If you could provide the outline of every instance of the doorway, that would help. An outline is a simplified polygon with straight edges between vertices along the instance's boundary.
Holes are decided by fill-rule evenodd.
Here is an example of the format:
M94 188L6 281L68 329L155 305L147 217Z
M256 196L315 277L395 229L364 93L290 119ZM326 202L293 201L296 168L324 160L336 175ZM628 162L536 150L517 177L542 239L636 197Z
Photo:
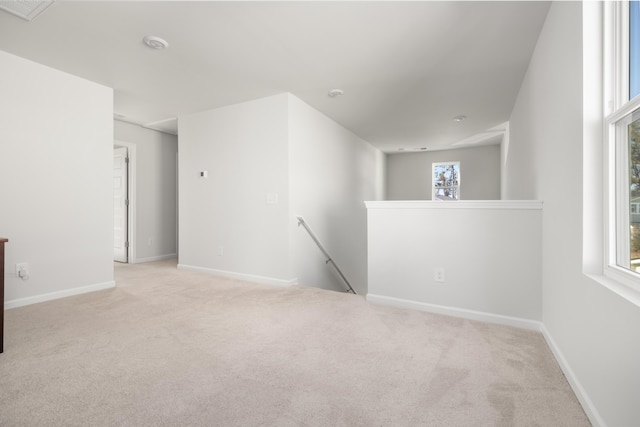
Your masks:
M119 262L127 263L129 259L128 252L129 243L128 234L128 207L129 203L128 194L128 166L129 160L127 147L114 147L113 154L113 177L114 181L113 194L114 224L114 261Z
M114 189L114 261L131 264L136 263L135 241L136 231L135 223L136 217L136 144L115 140L113 149Z

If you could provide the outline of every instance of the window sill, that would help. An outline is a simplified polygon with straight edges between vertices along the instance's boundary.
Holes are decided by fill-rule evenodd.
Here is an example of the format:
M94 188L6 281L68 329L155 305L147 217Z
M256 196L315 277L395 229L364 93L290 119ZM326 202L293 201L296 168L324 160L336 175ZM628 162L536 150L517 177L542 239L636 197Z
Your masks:
M629 302L640 308L640 292L639 292L627 284L623 278L613 277L610 276L617 276L616 272L610 275L584 273L587 277L593 280Z

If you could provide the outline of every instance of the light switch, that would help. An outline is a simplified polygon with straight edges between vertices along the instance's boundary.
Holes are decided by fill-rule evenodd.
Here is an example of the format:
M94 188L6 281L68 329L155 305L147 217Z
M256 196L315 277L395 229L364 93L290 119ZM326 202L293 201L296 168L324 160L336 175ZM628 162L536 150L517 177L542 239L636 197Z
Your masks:
M266 196L266 204L270 205L274 205L278 204L278 193L267 193Z

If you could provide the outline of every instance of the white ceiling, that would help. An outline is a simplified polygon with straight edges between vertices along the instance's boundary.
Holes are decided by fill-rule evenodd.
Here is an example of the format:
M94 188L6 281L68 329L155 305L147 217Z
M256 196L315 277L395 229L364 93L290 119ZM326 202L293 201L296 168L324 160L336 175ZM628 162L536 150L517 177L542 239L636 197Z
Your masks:
M115 88L115 112L131 122L175 130L175 117L288 91L386 152L424 148L429 150L499 142L499 132L485 132L509 120L509 116L548 9L549 2L434 2L357 1L353 2L250 2L172 1L110 2L102 1L57 1L31 23L0 11L0 49ZM141 43L145 34L165 38L170 46L164 50L152 50ZM346 94L336 98L328 97L328 90L340 87ZM458 115L466 115L468 120L458 123L451 120Z

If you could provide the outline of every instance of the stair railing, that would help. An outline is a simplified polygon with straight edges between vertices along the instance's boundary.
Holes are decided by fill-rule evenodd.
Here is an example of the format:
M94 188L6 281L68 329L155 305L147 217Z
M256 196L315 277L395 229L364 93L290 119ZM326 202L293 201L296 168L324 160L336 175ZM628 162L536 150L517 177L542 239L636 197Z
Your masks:
M297 215L298 226L302 225L307 231L313 240L326 258L325 264L329 264L330 262L347 286L348 288L347 293L350 292L357 295L356 291L352 287L349 282L335 262L319 240L314 233L310 227L306 222L303 217Z

